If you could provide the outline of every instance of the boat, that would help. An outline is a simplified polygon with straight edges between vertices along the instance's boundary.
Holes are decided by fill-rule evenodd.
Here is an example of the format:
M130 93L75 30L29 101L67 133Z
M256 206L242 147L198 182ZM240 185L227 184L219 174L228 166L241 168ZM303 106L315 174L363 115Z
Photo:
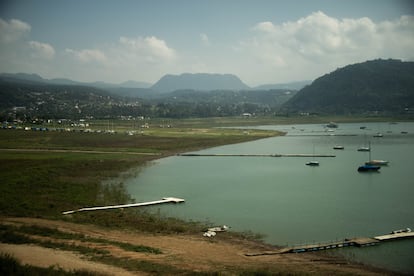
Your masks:
M306 165L311 166L319 166L319 162L317 161L310 161L306 163Z
M308 166L319 166L319 161L313 160L308 162L305 164ZM315 157L315 146L313 146L313 157Z
M365 165L367 164L360 166L358 168L358 172L376 172L381 168L380 166L372 165Z
M385 160L374 160L376 159L365 162L366 165L384 166L388 165L389 162Z
M371 159L371 150L369 153L369 161L365 162L365 165L380 166L384 166L388 165L389 162L385 160L373 159Z
M372 136L378 138L384 137L383 136L383 134L381 133L377 133Z
M333 148L333 149L338 150L343 150L344 148L344 146L340 145L335 145Z
M338 128L338 125L336 123L332 122L331 122L327 124L326 127L331 128Z
M368 146L362 146L357 149L357 151L366 152L370 152L370 142L368 142ZM366 139L366 134L365 136L365 141ZM366 140L365 143L366 145Z

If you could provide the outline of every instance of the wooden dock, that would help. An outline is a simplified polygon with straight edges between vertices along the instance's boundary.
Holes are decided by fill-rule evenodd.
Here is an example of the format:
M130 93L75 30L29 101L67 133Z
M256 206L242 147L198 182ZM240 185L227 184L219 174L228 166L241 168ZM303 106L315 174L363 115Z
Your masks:
M315 244L311 244L288 247L283 248L272 251L268 251L253 253L248 253L244 255L248 256L255 256L272 255L290 253L295 253L312 252L324 250L342 248L354 246L357 247L362 247L376 245L384 241L399 239L410 238L414 238L414 232L402 232L398 233L392 233L371 238L364 238L366 237L358 238L352 238L341 240L342 241L324 242Z
M414 232L404 232L400 233L392 233L384 235L374 237L374 239L375 239L379 241L395 240L398 239L410 238L414 237Z
M92 211L101 210L116 209L120 209L134 207L146 206L158 204L171 203L181 203L186 201L183 199L172 197L166 197L160 200L147 202L137 203L118 205L103 206L95 207L90 207L82 208L75 210L68 211L62 212L63 215L72 214L77 212Z
M180 153L182 154L177 154L177 156L192 157L336 157L336 155L328 154L280 154L274 153L276 154L213 154L193 153Z

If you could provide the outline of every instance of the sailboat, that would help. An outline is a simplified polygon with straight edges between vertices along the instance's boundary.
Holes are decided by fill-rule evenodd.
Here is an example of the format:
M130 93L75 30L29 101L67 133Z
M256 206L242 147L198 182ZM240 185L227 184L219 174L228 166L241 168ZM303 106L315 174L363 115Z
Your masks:
M308 162L305 164L308 166L319 166L319 161L313 160ZM315 157L315 146L313 146L313 157Z
M381 166L385 166L388 165L389 162L385 160L371 159L371 150L369 153L369 161L365 162L365 165Z
M367 146L362 146L357 149L357 151L368 152L370 152L370 144L367 148ZM365 136L365 141L366 139L366 134ZM366 141L365 142L366 144Z
M371 161L375 161L371 159L371 158L371 151L369 150L369 160L371 160L367 162L366 161L364 165L358 167L358 172L376 172L381 168L380 165L373 162ZM377 161L385 162L389 163L386 161L382 160L378 160ZM370 141L369 143L369 148L370 150Z

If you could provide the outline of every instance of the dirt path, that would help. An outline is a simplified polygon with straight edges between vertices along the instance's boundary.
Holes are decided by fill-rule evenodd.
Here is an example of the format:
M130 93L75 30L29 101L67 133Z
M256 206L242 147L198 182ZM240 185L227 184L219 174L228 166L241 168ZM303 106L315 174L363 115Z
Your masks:
M160 249L163 254L154 254L125 251L118 247L108 244L103 247L113 256L129 258L131 260L143 260L175 267L189 271L208 272L223 272L231 275L236 271L267 271L271 273L308 273L318 275L336 275L341 274L364 275L386 275L386 273L363 266L352 264L318 253L286 254L250 257L245 256L245 253L270 250L270 247L262 244L241 240L224 240L219 237L209 239L201 236L177 235L156 235L116 230L110 230L91 225L83 225L60 221L29 218L3 218L0 222L4 224L25 225L34 225L57 229L63 232L82 234L94 238L101 238L107 240L146 246ZM110 275L132 275L132 273L113 266L105 265L89 261L75 253L53 249L47 249L31 245L18 245L0 244L0 251L10 253L23 262L39 266L57 265L65 269L84 269L106 273ZM136 270L133 275L144 275L146 274ZM91 244L88 246L97 247Z

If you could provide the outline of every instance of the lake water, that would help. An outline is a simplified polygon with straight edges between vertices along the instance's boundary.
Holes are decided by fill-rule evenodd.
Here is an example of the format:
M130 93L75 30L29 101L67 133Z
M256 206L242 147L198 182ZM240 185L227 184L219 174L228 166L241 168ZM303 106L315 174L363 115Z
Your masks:
M186 204L149 207L166 215L197 221L206 221L219 225L227 224L235 231L251 231L265 235L265 242L277 245L293 245L334 240L353 237L371 237L388 233L393 230L409 227L414 229L414 123L359 123L355 124L340 124L338 128L330 131L322 125L311 125L262 126L256 128L281 130L287 132L286 136L269 138L256 141L207 149L197 153L253 154L298 153L333 154L337 157L318 157L314 159L309 157L185 157L175 156L158 160L141 171L137 178L128 179L125 183L129 192L138 202L156 200L166 196L185 198ZM351 248L328 251L334 254L340 254L351 259L402 272L414 272L414 240L401 240L364 248ZM384 159L390 161L389 166L382 167L379 173L359 173L356 168L369 159L369 152L358 152L356 148L370 144L372 159ZM320 167L309 167L304 164L312 160L319 160ZM345 150L333 150L334 145L343 145ZM382 138L372 137L377 132L384 133Z

